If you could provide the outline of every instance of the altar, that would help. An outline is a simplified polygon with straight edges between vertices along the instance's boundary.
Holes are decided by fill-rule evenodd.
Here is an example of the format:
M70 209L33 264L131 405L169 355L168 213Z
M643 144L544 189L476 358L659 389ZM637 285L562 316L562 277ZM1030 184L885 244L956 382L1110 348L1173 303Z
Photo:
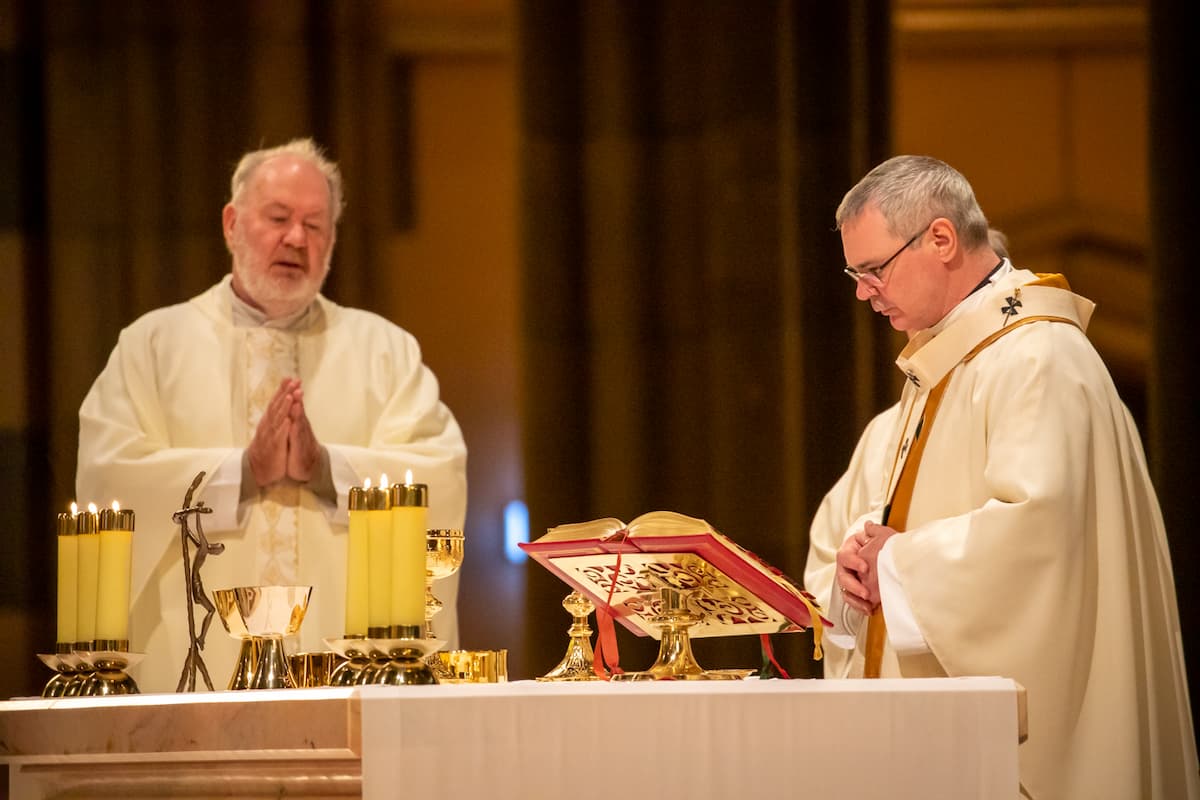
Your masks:
M7 767L9 798L185 797L448 798L611 800L615 797L692 798L792 797L919 798L936 797L1015 798L1018 784L1017 742L1023 730L1024 692L1012 679L978 678L887 680L784 680L454 684L426 686L375 686L16 700L0 703L0 759Z

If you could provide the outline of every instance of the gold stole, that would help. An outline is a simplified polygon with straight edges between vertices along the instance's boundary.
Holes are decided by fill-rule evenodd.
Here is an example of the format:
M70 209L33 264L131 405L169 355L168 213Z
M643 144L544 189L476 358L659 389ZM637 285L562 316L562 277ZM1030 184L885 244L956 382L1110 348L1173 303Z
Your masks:
M954 369L950 370L929 393L919 427L919 434L902 468L892 497L889 515L886 524L898 532L905 530L920 461L944 392L957 367L968 362L980 352L1006 334L1025 324L1042 321L1078 324L1067 317L1048 315L1033 315L1005 325L975 345L959 362ZM879 678L886 635L886 626L882 606L869 617L865 645L864 678ZM1066 282L1061 275L1042 275L1038 280L1025 285L1066 288Z

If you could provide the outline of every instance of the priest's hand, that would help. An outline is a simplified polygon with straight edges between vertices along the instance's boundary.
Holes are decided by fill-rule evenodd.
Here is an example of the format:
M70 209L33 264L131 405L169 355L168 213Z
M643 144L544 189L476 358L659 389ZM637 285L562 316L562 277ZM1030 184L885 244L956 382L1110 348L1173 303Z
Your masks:
M841 592L844 602L865 615L871 614L874 608L869 601L870 592L865 583L866 578L871 566L860 554L866 536L862 531L845 540L836 555L835 583Z
M267 486L284 478L287 474L289 433L291 424L292 391L298 387L298 381L286 378L280 385L261 417L247 451L248 460L256 484L260 487Z
M857 554L868 566L862 582L869 592L867 600L874 608L878 608L881 602L879 587L877 566L879 553L883 546L889 538L897 533L893 528L868 522L864 525L864 531L856 535L861 543Z
M289 478L299 483L308 483L312 478L320 460L321 445L316 438L306 414L303 403L303 392L298 381L293 391L290 412L290 426L287 443L286 473Z

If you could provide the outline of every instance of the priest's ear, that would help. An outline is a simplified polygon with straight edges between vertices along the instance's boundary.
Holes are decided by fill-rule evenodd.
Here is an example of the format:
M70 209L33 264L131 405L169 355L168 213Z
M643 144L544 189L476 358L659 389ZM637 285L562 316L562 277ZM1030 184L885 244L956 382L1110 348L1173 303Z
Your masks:
M238 215L238 210L231 201L225 205L222 212L222 224L224 237L227 248L232 255L233 251L234 231Z
M958 232L953 222L944 217L938 217L930 224L929 235L937 251L939 259L944 263L952 261L957 253L959 246Z

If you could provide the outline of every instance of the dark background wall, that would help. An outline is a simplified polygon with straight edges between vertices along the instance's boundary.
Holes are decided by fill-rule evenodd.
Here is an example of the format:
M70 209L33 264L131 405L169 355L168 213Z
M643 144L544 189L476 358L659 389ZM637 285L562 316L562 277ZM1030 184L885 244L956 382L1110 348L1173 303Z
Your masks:
M1064 272L1101 306L1091 332L1144 431L1172 541L1188 652L1200 648L1187 509L1195 483L1196 407L1185 379L1197 356L1185 326L1196 157L1182 19L1159 3L762 2L561 2L549 0L335 2L270 0L241 4L0 0L0 336L0 369L9 380L0 397L0 494L10 521L0 539L0 696L37 693L47 676L33 655L53 645L53 514L72 499L77 407L123 326L145 311L198 293L229 269L218 227L230 170L244 149L313 134L344 167L349 202L327 291L334 299L380 312L416 333L468 438L471 488L461 606L464 646L509 648L513 678L542 674L560 658L569 619L558 605L566 589L538 567L503 558L502 509L513 498L528 500L533 536L550 525L665 508L702 517L793 576L802 574L810 514L842 468L862 425L894 395L896 337L852 299L831 217L840 195L870 166L893 152L932 152L963 169L1021 265ZM757 663L754 641L699 642L700 661L717 667ZM804 636L780 642L785 665L797 675L817 672ZM653 643L622 638L623 664L636 667L653 656Z

